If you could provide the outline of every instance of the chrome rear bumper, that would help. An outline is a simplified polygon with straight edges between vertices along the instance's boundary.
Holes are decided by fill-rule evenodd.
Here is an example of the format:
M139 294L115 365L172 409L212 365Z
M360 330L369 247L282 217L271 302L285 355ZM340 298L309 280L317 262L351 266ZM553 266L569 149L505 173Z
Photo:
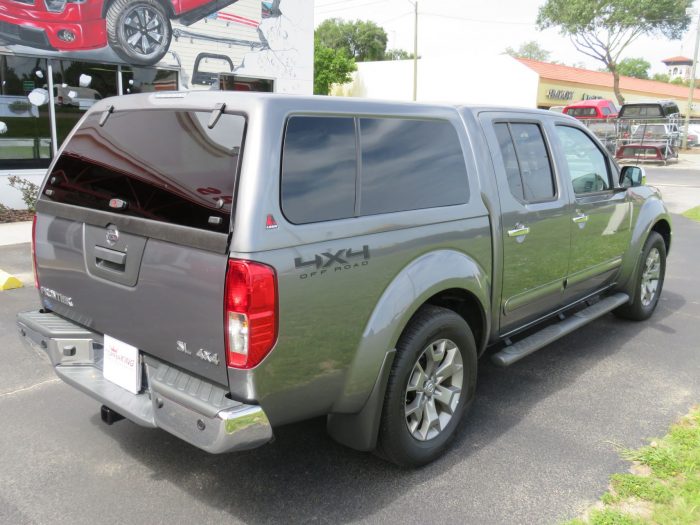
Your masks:
M241 403L227 397L228 392L222 387L172 367L161 361L144 354L144 386L141 392L135 395L103 378L102 370L102 336L86 329L51 312L35 311L17 314L17 325L20 337L27 345L47 354L57 374L62 380L136 423L145 427L160 428L207 452L220 453L254 448L270 441L273 435L269 420L260 406Z

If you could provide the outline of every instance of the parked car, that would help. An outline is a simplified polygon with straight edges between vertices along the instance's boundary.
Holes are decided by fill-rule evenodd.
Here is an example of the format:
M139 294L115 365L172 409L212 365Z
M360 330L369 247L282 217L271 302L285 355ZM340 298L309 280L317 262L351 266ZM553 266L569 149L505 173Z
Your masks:
M626 103L621 106L618 117L620 119L645 119L672 118L680 116L680 111L676 102L670 101L659 101L655 102L648 102Z
M237 0L64 0L23 1L0 0L0 38L12 43L54 51L77 51L101 48L109 45L118 56L128 63L138 65L153 65L163 58L169 47L172 36L171 19L176 19L184 25L189 25L237 1Z
M632 141L664 141L668 142L673 146L677 146L680 142L680 137L681 133L677 124L667 123L663 124L659 123L644 123L633 126L631 137Z
M660 162L666 165L669 160L678 159L678 150L665 142L659 142L649 141L647 142L634 142L621 145L618 149L615 155L616 159L623 161L628 160L637 163L650 161L653 162Z
M617 117L618 113L617 107L611 100L601 99L593 99L589 100L583 100L569 105L564 108L563 113L579 119L608 119Z
M688 129L688 147L694 147L700 144L700 125L689 124ZM681 128L681 133L683 130Z
M96 90L91 88L76 86L67 86L54 86L54 91L55 103L59 106L75 106L83 110L89 109L94 103L102 98L101 94Z
M152 93L96 101L62 148L40 190L33 233L33 257L41 309L17 314L18 333L25 342L48 354L58 376L102 404L102 419L109 424L123 417L146 427L160 428L210 453L256 448L272 440L274 427L323 415L334 439L357 450L374 451L400 465L422 465L441 455L475 397L478 359L488 355L496 365L507 366L610 311L624 318L643 321L652 315L661 294L671 235L670 216L657 190L644 185L644 170L635 166L619 167L594 136L575 119L549 111L393 103L354 99L225 92L190 92L182 95Z

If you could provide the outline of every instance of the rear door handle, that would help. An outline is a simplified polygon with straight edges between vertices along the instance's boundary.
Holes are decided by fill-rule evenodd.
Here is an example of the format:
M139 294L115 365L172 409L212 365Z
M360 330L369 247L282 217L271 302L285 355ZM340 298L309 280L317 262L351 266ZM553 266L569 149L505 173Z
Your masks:
M514 229L508 230L508 235L511 237L518 237L523 236L529 234L530 230L529 227L519 223L517 223Z
M587 222L589 217L585 214L581 212L580 211L577 215L572 218L573 222L578 224Z

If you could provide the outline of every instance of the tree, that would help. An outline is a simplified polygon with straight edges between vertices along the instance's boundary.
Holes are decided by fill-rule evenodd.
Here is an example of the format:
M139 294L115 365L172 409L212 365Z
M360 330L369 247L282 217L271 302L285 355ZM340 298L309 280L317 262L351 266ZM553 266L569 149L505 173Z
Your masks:
M337 50L344 49L347 57L354 58L356 62L384 60L388 37L384 29L371 21L360 21L348 22L338 19L327 19L316 28L315 35L323 47Z
M667 83L670 82L670 77L668 74L664 73L657 73L653 75L652 79L656 81L665 82Z
M384 56L384 60L405 60L414 58L414 54L405 50L401 49L390 49L385 52Z
M343 49L337 50L326 47L320 44L319 39L315 37L314 46L314 93L321 95L328 95L331 84L341 83L345 83L351 80L351 73L357 69L354 59L348 57Z
M617 68L620 75L625 76L633 77L641 79L649 79L649 71L651 64L641 57L639 58L625 58L620 61Z
M684 79L680 77L677 77L673 79L668 82L675 85L685 86L689 86L689 82Z
M535 40L522 43L517 50L516 50L511 47L507 47L504 52L509 55L518 58L523 58L546 62L550 61L551 52L543 49Z
M568 36L578 51L603 63L613 76L613 88L619 104L624 104L624 98L619 89L619 63L622 52L636 39L642 35L661 35L671 39L679 39L688 26L691 19L685 14L685 9L691 6L693 0L548 0L539 10L537 22L539 29L558 27L563 35Z

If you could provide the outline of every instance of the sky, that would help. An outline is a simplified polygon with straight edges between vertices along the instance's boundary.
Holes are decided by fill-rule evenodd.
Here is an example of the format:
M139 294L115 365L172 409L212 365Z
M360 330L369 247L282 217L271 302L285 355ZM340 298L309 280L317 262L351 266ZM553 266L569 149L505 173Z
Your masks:
M543 4L545 0L419 0L418 45L418 55L424 57L439 56L448 53L457 56L461 53L499 54L508 46L516 49L524 42L535 40L545 49L552 53L551 59L570 65L581 65L596 70L602 68L603 64L577 51L567 38L560 35L556 29L538 30L535 23L539 6ZM386 30L389 39L387 47L413 50L414 5L408 0L315 0L315 26L329 18L372 20ZM642 57L651 63L651 73L666 71L661 59L679 55L692 57L696 36L694 22L681 40L670 41L662 37L641 37L630 45L622 57ZM699 0L694 3L696 8L700 7Z

